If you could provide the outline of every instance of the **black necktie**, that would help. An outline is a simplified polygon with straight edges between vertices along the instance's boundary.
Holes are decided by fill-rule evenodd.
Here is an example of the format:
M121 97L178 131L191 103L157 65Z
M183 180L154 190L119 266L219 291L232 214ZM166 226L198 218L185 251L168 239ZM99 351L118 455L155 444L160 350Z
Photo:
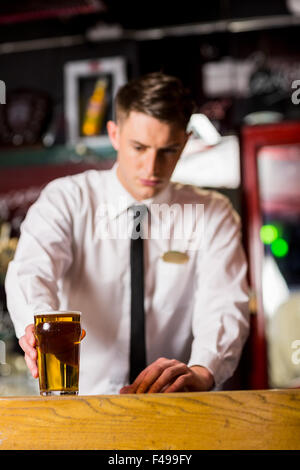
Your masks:
M142 227L142 220L147 210L146 205L137 205L130 207L134 214L133 229L131 239L130 255L131 273L131 324L130 347L130 365L129 380L131 384L138 375L146 366L145 328L144 307L144 275L143 250Z

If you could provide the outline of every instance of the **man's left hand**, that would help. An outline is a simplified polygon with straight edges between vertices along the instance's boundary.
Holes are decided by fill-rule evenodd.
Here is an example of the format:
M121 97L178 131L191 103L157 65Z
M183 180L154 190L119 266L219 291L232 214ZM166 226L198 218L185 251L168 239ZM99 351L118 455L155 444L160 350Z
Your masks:
M159 358L143 370L137 377L132 384L124 387L120 391L121 394L142 393L166 393L181 392L204 391L210 390L214 384L214 380L212 374L204 367L196 365L189 367L185 364L177 360L173 359Z

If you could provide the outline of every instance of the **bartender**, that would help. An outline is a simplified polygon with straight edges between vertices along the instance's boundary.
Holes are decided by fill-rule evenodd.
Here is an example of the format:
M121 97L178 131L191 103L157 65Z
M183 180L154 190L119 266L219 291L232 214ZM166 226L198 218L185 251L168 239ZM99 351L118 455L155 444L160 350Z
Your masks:
M247 265L241 242L241 227L240 220L227 198L217 192L169 182L188 138L187 127L194 105L189 93L178 78L159 73L152 73L129 82L118 90L115 102L116 121L108 121L107 129L112 144L117 153L117 159L112 169L103 171L91 170L53 180L42 191L38 199L29 209L21 227L21 233L14 259L10 262L5 282L8 309L28 367L34 377L38 377L33 318L35 312L61 310L81 311L86 337L81 345L79 393L84 394L100 394L199 391L218 389L233 373L238 363L249 330L247 273ZM202 209L188 212L187 220L182 217L190 207ZM194 222L185 224L182 232L182 219Z

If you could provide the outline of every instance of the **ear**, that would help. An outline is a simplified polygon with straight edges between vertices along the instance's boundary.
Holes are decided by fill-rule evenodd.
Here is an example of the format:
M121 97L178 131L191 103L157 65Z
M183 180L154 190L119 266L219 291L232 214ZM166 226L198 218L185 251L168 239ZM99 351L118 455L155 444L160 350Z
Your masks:
M113 121L108 121L107 124L107 131L111 142L115 150L119 151L119 128L117 124Z

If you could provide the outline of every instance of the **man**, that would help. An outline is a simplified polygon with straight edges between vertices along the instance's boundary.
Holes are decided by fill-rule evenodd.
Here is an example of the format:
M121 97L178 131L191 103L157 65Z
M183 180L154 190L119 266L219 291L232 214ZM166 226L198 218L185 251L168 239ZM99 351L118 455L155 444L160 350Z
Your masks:
M186 128L193 109L193 102L179 80L160 73L154 73L132 81L119 90L116 100L116 122L110 121L107 126L109 136L117 154L117 162L110 171L89 171L55 180L46 187L38 200L29 210L22 227L21 235L14 260L10 263L6 279L8 306L28 366L33 376L38 377L32 315L38 310L81 310L86 336L81 346L80 394L169 392L209 390L220 386L235 371L248 331L248 304L245 257L240 240L240 223L227 199L216 193L170 183L171 176L188 138ZM155 229L161 224L167 225L169 237L144 237L144 292L146 351L147 363L137 376L129 381L130 331L135 327L130 320L131 293L130 264L130 236L103 236L103 232L112 234L116 225L124 228L130 217L131 207L142 202L147 208L148 228ZM174 206L180 209L196 205L203 208L196 217L196 227L205 229L197 247L190 247L188 237L174 237L177 218L166 220L155 208Z

